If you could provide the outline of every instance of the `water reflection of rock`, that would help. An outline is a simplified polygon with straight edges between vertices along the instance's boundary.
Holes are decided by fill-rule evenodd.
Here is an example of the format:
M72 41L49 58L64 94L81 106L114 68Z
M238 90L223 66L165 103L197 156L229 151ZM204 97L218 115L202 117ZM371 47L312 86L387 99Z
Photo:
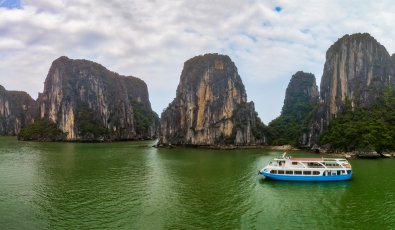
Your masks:
M94 226L111 229L118 228L125 228L130 225L129 220L134 219L141 213L141 199L136 198L146 197L145 184L148 180L145 176L151 173L145 166L147 159L146 149L139 149L130 142L110 143L112 144L88 143L39 143L41 151L37 169L40 173L40 200L36 201L48 215L48 228L63 228L65 224L72 229L90 228Z

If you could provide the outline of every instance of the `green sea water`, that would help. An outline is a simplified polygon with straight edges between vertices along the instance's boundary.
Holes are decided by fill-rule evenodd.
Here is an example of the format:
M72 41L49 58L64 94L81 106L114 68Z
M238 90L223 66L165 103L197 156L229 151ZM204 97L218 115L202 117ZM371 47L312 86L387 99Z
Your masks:
M270 150L241 150L167 149L145 148L140 145L153 145L156 141L104 143L56 143L20 142L14 137L0 137L0 229L395 229L395 159L360 160L350 160L354 173L352 180L340 182L286 182L265 180L256 172L282 152ZM299 151L290 151L288 155L295 157L316 157L316 154Z

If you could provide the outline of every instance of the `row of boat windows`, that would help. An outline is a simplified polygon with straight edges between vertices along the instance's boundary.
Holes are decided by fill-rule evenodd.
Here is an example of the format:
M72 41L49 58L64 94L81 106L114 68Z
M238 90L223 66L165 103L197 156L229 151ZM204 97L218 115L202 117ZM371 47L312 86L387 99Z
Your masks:
M308 166L323 166L321 164L313 163L308 163ZM326 165L324 162L324 165L329 166L340 166L337 164L330 164L326 163ZM296 165L299 163L297 162L292 162L292 165Z
M330 166L340 166L337 164L325 164L323 165Z
M297 175L320 175L320 171L297 171L281 170L272 170L268 173L275 174L280 174ZM345 174L345 172L343 169L342 173ZM340 174L340 170L338 174L339 176Z

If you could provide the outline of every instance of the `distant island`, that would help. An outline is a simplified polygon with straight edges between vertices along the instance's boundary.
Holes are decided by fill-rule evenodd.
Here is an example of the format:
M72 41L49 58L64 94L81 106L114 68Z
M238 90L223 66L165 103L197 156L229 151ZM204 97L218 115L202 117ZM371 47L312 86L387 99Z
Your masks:
M328 49L319 91L314 74L298 71L292 76L286 91L281 115L266 125L262 123L255 110L254 102L247 102L247 93L235 65L228 56L219 54L207 54L194 57L185 62L181 75L175 98L162 113L160 117L153 111L149 102L147 85L139 78L122 76L108 70L99 64L85 60L73 60L66 57L61 57L53 62L44 85L44 90L35 101L25 92L7 91L0 85L0 135L17 135L20 140L77 141L101 141L151 139L159 139L158 146L181 146L233 148L245 146L276 146L287 145L322 152L356 152L361 155L392 154L395 149L395 133L392 129L395 125L395 78L395 54L390 55L386 49L370 35L357 33L343 36Z

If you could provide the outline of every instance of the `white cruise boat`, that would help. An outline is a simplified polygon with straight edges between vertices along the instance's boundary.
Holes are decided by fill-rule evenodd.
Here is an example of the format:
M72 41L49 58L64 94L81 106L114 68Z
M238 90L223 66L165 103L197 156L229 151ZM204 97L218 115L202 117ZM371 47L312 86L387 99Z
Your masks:
M328 158L292 158L291 156L287 157L285 156L287 152L285 152L282 156L274 158L273 162L271 162L257 173L260 174L266 178L276 180L299 181L339 181L348 180L352 178L352 171L351 166L346 159Z

